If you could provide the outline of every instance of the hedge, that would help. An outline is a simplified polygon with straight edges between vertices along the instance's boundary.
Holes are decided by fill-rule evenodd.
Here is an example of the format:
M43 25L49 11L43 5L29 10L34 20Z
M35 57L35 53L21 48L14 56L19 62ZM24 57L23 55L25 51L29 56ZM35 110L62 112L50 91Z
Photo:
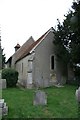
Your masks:
M7 87L15 87L18 79L18 73L15 69L7 68L5 69L3 69L2 72L2 79L6 79Z

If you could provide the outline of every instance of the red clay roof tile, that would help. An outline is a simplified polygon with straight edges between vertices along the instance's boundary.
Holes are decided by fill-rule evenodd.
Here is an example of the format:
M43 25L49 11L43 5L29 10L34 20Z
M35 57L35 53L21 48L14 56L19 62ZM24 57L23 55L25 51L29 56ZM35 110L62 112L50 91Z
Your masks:
M43 40L44 36L48 33L49 30L44 34L36 41L28 47L25 51L16 61L16 62L20 60L29 54L30 51L42 40Z

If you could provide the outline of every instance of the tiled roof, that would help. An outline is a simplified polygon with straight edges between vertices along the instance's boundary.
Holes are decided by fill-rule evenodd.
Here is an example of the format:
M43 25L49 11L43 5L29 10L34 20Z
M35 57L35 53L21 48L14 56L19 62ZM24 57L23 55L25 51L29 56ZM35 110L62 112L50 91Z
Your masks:
M42 35L39 39L32 44L25 50L23 51L25 51L16 61L16 62L20 60L29 54L32 49L39 44L40 40L41 42L47 34L50 30L50 28L46 33Z
M52 28L50 29L44 34L36 41L35 42L31 36L28 40L29 41L26 41L15 53L11 56L13 57L14 55L15 59L15 64L17 62L26 56L30 54L31 50L35 49L36 47L36 45L37 47L39 43L44 40L45 36L52 30L54 29ZM9 60L9 59L8 58L8 60Z
M27 50L31 45L32 44L34 43L34 39L31 37L19 48L13 55L15 58L15 62L21 58L21 57Z

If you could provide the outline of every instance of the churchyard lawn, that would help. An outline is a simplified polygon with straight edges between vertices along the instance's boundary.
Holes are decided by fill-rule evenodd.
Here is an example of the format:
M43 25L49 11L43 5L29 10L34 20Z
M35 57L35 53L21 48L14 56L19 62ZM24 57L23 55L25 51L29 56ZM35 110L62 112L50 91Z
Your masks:
M35 90L35 89L30 90L26 89L14 88L8 88L2 91L4 92L2 94L9 108L8 116L4 116L7 118L77 118L78 114L77 116L77 108L78 110L77 103L75 96L75 92L77 88L76 86L66 85L66 86L61 88L53 87L42 89L42 91L45 91L47 95L47 103L48 101L47 105L43 106L39 105L40 106L35 106L33 105L33 101Z

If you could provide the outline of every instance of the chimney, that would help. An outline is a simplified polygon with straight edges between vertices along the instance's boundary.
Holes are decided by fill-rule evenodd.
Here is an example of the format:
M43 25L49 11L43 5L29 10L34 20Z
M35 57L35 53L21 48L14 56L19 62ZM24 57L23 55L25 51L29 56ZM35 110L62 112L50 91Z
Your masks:
M13 48L15 48L15 53L20 47L20 46L17 42L17 45Z

